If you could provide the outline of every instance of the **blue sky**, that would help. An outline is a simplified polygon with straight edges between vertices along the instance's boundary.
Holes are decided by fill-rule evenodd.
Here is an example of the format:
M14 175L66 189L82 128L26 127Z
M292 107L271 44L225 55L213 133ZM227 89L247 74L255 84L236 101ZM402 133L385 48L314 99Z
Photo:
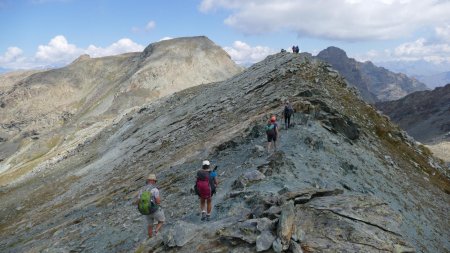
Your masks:
M329 46L337 46L345 50L349 56L359 60L386 61L424 61L450 65L450 0L444 0L178 0L124 0L0 0L0 69L7 70L65 66L82 54L87 53L94 57L98 57L142 50L149 44L165 38L205 35L227 51L235 61L241 64L253 63L261 60L267 55L296 44L301 50L315 54Z

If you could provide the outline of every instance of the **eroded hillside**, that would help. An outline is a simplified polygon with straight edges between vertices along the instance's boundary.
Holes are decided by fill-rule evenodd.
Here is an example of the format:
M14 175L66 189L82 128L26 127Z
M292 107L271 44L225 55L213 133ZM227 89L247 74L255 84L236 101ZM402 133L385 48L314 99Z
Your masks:
M342 77L328 65L314 60L307 54L280 53L272 56L228 80L186 89L128 112L119 120L104 129L63 159L39 172L25 183L2 187L0 213L2 217L0 250L12 252L34 251L117 252L252 252L256 250L306 252L411 252L445 252L450 250L448 213L450 185L447 173L426 149L356 96L356 91L347 87ZM145 222L132 203L146 176L150 171L157 174L167 221L158 237L146 241ZM210 159L219 165L220 186L214 200L214 209L211 223L200 222L197 197L189 192L202 159ZM264 124L271 114L280 115L284 99L289 99L296 108L294 128L281 131L279 151L268 155L263 148L265 141Z
M1 84L0 97L0 185L8 184L32 171L37 171L67 157L74 150L107 127L117 121L125 114L134 108L177 91L200 84L224 80L242 71L241 67L236 65L225 51L205 37L189 37L163 41L151 44L142 53L131 53L115 56L96 58L91 58L87 55L82 56L67 67L47 71L27 72L20 74L8 74L8 78L4 77L7 82Z

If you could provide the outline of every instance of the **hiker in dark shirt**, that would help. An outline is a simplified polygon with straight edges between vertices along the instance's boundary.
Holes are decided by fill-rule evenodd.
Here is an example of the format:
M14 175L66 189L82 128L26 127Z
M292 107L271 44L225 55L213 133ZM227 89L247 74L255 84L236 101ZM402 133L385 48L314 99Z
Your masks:
M293 114L293 108L289 101L287 100L286 99L285 105L283 111L283 115L285 123L285 129L289 129L287 128L291 127L290 120L291 122L291 117Z
M200 201L201 215L201 221L209 221L210 219L212 207L212 197L215 192L216 188L218 184L217 175L216 171L210 169L210 162L206 159L202 164L202 169L197 172L197 177L196 181L197 193L199 197Z

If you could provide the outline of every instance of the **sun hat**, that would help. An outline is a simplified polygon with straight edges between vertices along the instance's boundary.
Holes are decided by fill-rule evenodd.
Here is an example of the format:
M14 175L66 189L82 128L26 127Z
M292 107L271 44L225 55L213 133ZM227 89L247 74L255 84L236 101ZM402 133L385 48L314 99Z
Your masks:
M147 180L155 180L156 182L156 175L152 173L153 174L149 174L147 178Z
M202 163L202 165L208 165L209 167L210 163L208 160L204 160Z

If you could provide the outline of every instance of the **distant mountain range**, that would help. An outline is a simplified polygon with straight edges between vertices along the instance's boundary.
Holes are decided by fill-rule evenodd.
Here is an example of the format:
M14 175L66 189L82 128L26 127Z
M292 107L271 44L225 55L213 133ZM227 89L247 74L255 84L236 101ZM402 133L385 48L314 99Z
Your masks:
M427 85L428 87L433 88L445 86L445 85L450 83L450 71L446 71L448 72L443 72L436 74L424 76L417 76L416 78Z
M421 91L410 94L400 100L377 103L375 106L389 116L392 120L398 124L417 140L426 143L438 142L444 140L450 141L450 84L448 84L444 87L439 87L431 91Z
M348 58L346 52L336 47L329 47L317 54L317 58L327 62L342 75L346 78L350 85L356 87L360 92L363 99L371 104L380 101L386 101L395 100L405 96L410 93L427 89L426 85L413 78L408 77L404 74L398 73L394 73L382 67L377 67L371 62L359 62L352 58Z
M445 62L439 63L435 63L429 62L422 60L416 61L394 61L376 62L377 65L382 66L394 72L399 72L415 78L424 83L431 89L444 86L450 82L450 63Z

